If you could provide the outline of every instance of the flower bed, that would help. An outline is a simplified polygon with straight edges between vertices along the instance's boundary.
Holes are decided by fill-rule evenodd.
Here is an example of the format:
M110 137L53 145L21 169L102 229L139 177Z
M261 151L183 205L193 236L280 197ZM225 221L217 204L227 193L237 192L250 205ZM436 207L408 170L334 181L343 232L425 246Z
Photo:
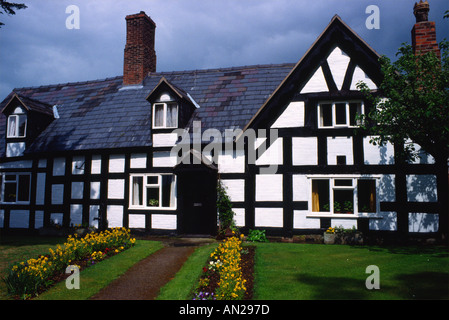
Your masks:
M253 261L254 251L254 247L242 248L242 239L234 236L222 241L217 249L211 255L207 266L203 267L203 274L199 281L198 286L194 294L194 300L237 300L250 299L252 294Z
M49 248L49 254L44 255L24 261L15 263L8 269L6 277L4 278L9 294L15 297L25 299L35 296L49 288L52 285L66 277L65 270L70 265L76 266L81 270L133 246L136 240L130 237L130 230L123 228L116 228L98 233L90 233L80 239L76 234L68 236L67 240L62 246L58 245L55 250Z

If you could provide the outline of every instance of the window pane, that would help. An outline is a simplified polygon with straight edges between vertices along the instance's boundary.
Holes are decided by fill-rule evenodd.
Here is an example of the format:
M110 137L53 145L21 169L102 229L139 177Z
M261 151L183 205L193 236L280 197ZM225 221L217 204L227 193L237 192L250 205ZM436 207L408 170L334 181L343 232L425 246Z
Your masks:
M158 185L158 180L159 182L158 178L160 177L156 176L148 176L147 179L147 184L152 185Z
M15 182L5 182L4 189L4 202L16 202L17 183Z
M351 103L349 104L350 116L350 124L351 126L355 126L358 125L358 124L355 119L357 114L361 115L361 103Z
M133 177L132 186L132 205L143 205L143 177Z
M353 184L353 180L351 179L335 179L334 184L336 186L352 186Z
M168 104L167 107L167 121L166 126L169 127L177 127L178 119L178 108L176 104Z
M164 105L162 104L156 104L154 110L155 114L154 115L154 126L157 127L163 127L164 125L164 119L163 121L164 115Z
M358 180L358 212L376 212L376 185L375 180Z
M27 116L25 115L21 115L17 117L19 118L18 135L20 137L25 137L26 131Z
M334 213L353 213L353 202L354 204L353 198L354 198L353 194L353 190L346 190L334 189Z
M343 125L347 124L346 121L346 104L344 103L338 103L335 105L336 119L336 124L339 125Z
M16 128L17 130L17 116L11 115L8 119L8 137L16 137L17 135Z
M325 127L332 126L332 105L330 104L324 104L320 105L320 113L321 111L320 118L321 116L320 122L322 127Z
M312 211L315 212L329 212L329 202L330 204L329 195L329 180L312 180Z
M18 201L28 202L30 197L30 175L20 175L19 178L18 198Z
M162 178L162 207L168 208L170 207L174 207L175 205L175 191L176 193L175 184L175 180L173 175L163 175Z
M150 207L159 207L159 188L154 188L148 187L147 190L147 206Z

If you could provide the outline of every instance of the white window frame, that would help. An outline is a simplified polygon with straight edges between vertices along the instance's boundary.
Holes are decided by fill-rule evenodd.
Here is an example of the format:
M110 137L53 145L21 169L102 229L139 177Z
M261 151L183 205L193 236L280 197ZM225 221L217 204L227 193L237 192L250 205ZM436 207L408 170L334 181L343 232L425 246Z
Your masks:
M309 205L311 216L316 217L348 218L353 218L370 216L374 216L380 212L379 182L381 176L373 175L366 176L362 175L347 175L343 176L327 175L311 175L306 177L309 179L310 194ZM376 200L376 212L360 212L358 209L358 180L375 180ZM313 202L312 180L324 180L329 181L329 205L330 207L329 212L321 211L313 211L312 201ZM334 213L334 190L353 190L353 213ZM335 180L352 180L352 186L335 186Z
M179 119L179 106L176 102L172 101L168 102L157 102L153 104L152 111L152 127L155 129L173 129L178 127ZM176 113L176 123L172 126L167 126L167 117L168 105L176 105L177 112ZM163 125L161 126L156 126L156 117L155 119L156 113L156 107L162 105L163 107Z
M364 115L365 113L365 106L363 100L348 100L346 101L322 101L318 103L317 114L318 128L322 129L341 128L355 128L359 125L350 125L350 104L357 103L361 104L361 114ZM322 105L326 104L330 104L332 109L332 126L324 126L322 123L322 116L321 118L322 110ZM336 104L346 104L346 124L336 124Z
M7 130L7 138L24 138L26 137L27 129L27 115L24 113L17 114L19 113L15 114L13 114L9 115L8 119ZM19 135L20 116L21 117L25 117L25 128L24 133L23 135ZM10 134L11 130L10 125L11 127L11 122L12 118L15 118L15 131L14 129L15 134L13 135Z
M163 210L172 211L177 209L177 178L175 174L153 174L155 173L147 174L141 174L137 173L130 175L129 194L129 209L144 210L155 210L159 211ZM162 176L172 176L174 180L175 188L174 193L174 206L170 207L162 207ZM134 192L133 183L133 179L136 177L142 177L143 181L142 188L142 205L137 204L133 204L133 190ZM159 206L147 206L147 188L159 188ZM148 177L157 177L158 179L157 184L147 184Z
M31 193L31 173L20 173L8 172L7 172L0 173L1 180L0 183L0 203L5 204L11 205L18 204L28 204L30 203ZM20 201L18 200L19 190L20 185L19 182L19 176L27 176L29 177L29 181L28 200L24 201ZM5 185L10 183L15 183L16 185L16 191L15 198L16 196L16 201L12 202L6 202L5 199L6 198L4 193L6 189ZM5 177L8 176L15 176L15 180L12 180L6 181Z

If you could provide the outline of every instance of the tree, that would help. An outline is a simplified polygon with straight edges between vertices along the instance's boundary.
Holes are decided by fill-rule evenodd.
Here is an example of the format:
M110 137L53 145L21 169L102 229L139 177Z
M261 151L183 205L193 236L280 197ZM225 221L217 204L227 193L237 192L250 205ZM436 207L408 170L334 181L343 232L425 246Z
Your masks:
M1 8L0 14L7 13L5 14L11 15L15 15L15 10L18 10L27 8L28 7L24 4L14 3L8 2L4 0L0 0L0 4ZM0 22L0 29L3 24L5 23Z
M381 69L384 77L377 94L370 91L366 84L359 82L357 87L364 93L373 106L370 112L362 118L362 130L376 136L369 141L374 145L389 142L394 145L398 163L402 163L420 156L415 144L434 157L438 193L440 232L447 237L449 208L448 201L449 188L448 183L449 131L449 42L444 41L439 44L441 55L441 61L434 52L416 55L410 45L403 44L397 53L398 59L393 64L388 57L384 56L380 59Z

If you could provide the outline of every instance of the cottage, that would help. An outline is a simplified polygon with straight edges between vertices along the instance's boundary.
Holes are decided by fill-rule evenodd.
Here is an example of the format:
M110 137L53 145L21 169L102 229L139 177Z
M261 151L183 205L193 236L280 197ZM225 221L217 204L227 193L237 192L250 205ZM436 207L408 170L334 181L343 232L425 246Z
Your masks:
M416 163L396 164L392 145L376 146L369 143L370 137L354 133L358 125L356 115L367 113L372 108L356 88L358 81L364 81L375 93L381 81L379 55L338 16L334 16L326 28L298 63L248 66L205 70L157 72L154 42L157 24L143 12L126 17L127 29L123 76L101 80L14 89L0 105L0 227L6 230L23 229L36 230L54 223L64 226L88 224L98 227L127 227L155 234L215 234L217 223L215 200L218 179L226 186L234 208L236 225L245 229L264 228L269 234L286 236L319 232L330 226L356 227L367 232L386 232L396 234L440 232L435 173L432 156L424 156ZM429 21L418 22L413 29L427 28L429 40L436 31ZM413 32L413 45L422 43Z

